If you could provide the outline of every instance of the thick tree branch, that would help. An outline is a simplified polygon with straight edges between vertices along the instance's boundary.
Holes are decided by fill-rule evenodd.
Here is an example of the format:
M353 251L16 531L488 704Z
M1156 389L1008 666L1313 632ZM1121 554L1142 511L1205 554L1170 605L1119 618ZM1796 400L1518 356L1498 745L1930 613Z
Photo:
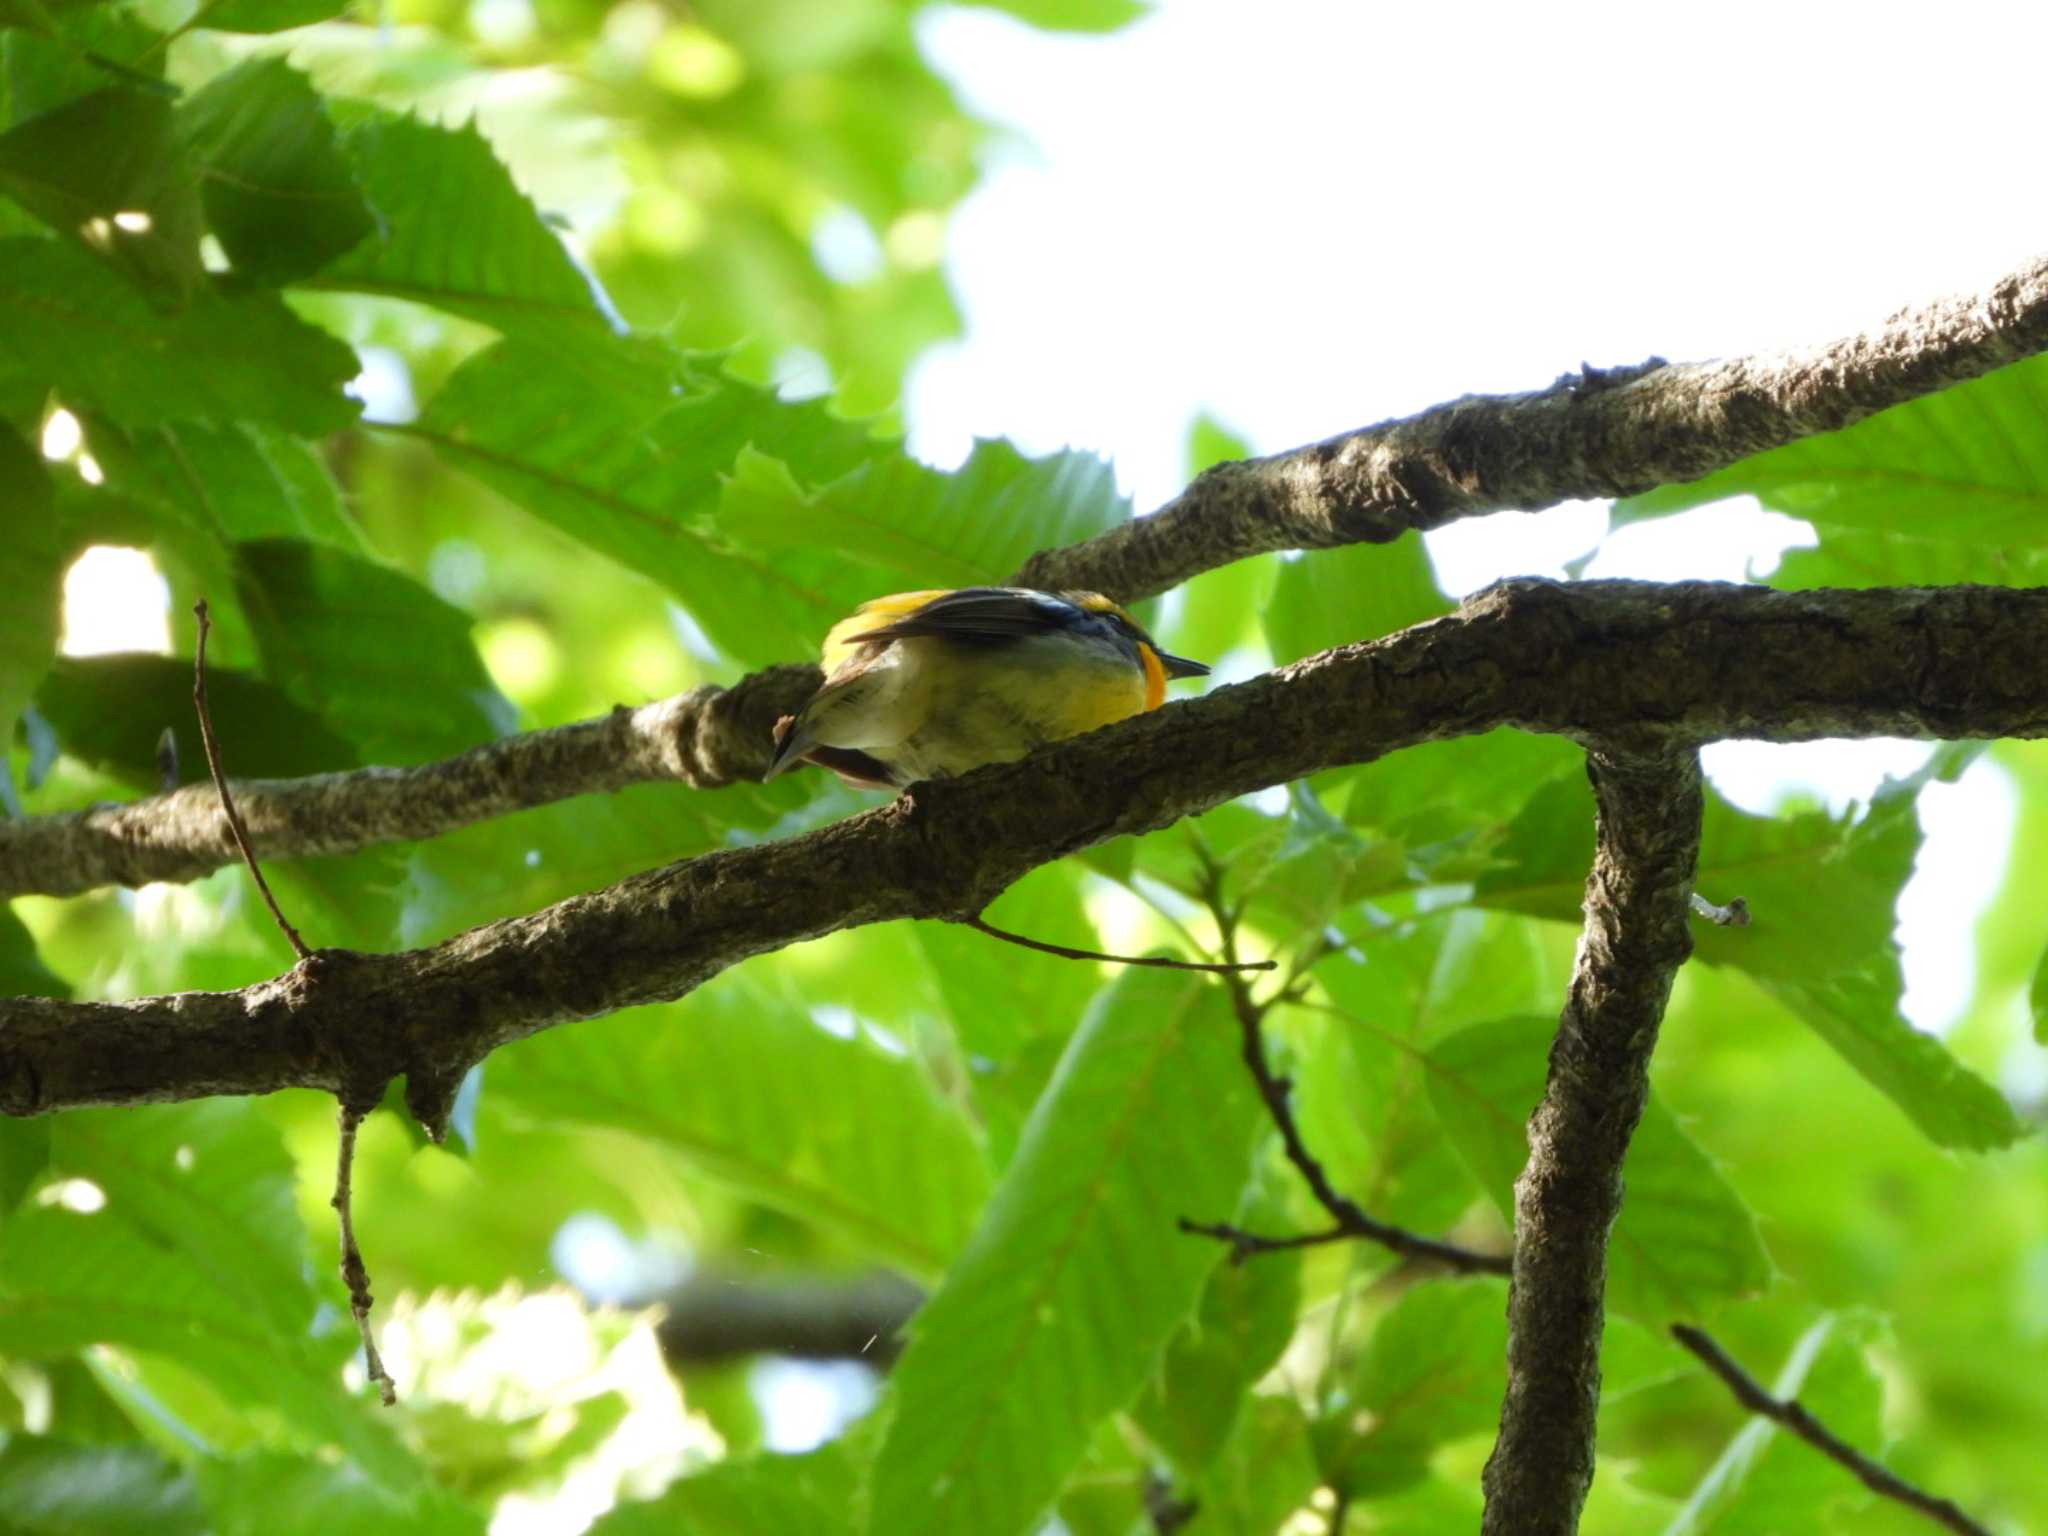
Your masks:
M716 851L412 952L374 956L322 950L283 976L228 993L188 993L115 1003L0 999L0 1111L19 1113L306 1086L355 1092L404 1072L416 1113L495 1047L568 1020L680 996L742 959L841 929L909 917L950 919L977 912L1028 869L1112 837L1152 830L1241 794L1427 741L1509 726L1567 736L1614 753L1669 752L1732 735L1790 742L1828 736L2037 737L2048 731L2048 591L1974 587L1790 593L1726 584L1520 581L1487 590L1454 615L1377 641L1338 648L1278 671L1075 739L1027 760L916 786L891 804L785 842Z
M2048 349L2048 258L2040 258L1975 294L1900 312L1872 331L1799 351L1701 363L1580 370L1539 391L1507 395L1473 395L1271 457L1217 465L1153 516L1125 524L1081 545L1041 553L1025 564L1017 579L1028 586L1095 588L1129 601L1165 591L1210 568L1266 551L1383 542L1476 515L1512 510L1534 512L1567 500L1627 495L1703 476L1751 454L1853 423L1883 409Z
M1837 427L2048 348L2048 257L1972 295L1897 314L1874 331L1797 353L1567 375L1548 389L1517 395L1468 397L1272 457L1216 466L1156 514L1026 562L1014 579L1026 585L1096 589L1131 601L1169 589L1201 571L1269 551L1377 542L1497 510L1535 511L1567 499L1624 494L1698 477L1766 448ZM816 668L794 665L754 674L726 692L708 687L635 710L493 743L439 764L234 784L259 856L272 859L348 852L374 843L428 838L491 816L635 783L674 780L699 788L758 778L765 767L774 719L795 710L818 683ZM122 806L0 824L0 898L29 893L69 895L103 884L197 879L235 856L211 796L188 789Z
M1608 1235L1622 1203L1622 1163L1647 1097L1649 1060L1676 971L1691 951L1689 902L1699 846L1703 794L1696 752L1621 753L1595 749L1587 761L1597 803L1596 847L1585 896L1585 925L1566 1003L1551 1051L1546 1090L1529 1123L1530 1156L1516 1186L1514 1258L1509 1297L1508 1381L1498 1439L1484 1472L1484 1536L1571 1536L1593 1477Z
M799 708L819 682L814 666L787 666L756 673L728 690L708 686L634 709L620 707L604 717L506 738L442 761L409 768L371 767L289 780L233 780L232 791L257 855L271 859L345 853L375 844L435 837L464 825L554 801L643 782L674 781L703 789L761 776L770 756L774 720ZM141 802L0 823L0 899L22 894L71 895L109 882L127 885L196 879L238 857L213 787L194 784Z

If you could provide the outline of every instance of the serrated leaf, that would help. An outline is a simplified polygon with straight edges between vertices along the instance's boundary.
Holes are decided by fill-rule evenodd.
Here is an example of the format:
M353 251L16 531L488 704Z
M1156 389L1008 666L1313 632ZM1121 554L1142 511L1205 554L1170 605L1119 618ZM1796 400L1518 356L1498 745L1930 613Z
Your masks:
M991 1536L1024 1531L1052 1500L1083 1454L1095 1423L1133 1398L1168 1337L1193 1305L1218 1253L1174 1229L1181 1214L1236 1210L1263 1117L1236 1052L1236 1035L1219 988L1182 974L1133 971L1107 989L1073 1038L966 1250L916 1320L889 1387L892 1417L872 1482L871 1531L899 1536L970 1529Z
M475 320L503 332L549 339L607 334L612 324L595 290L473 123L447 129L406 116L378 113L350 127L342 137L342 155L381 224L376 232L324 267L316 285L409 299Z
M1347 1373L1328 1430L1322 1472L1331 1485L1352 1496L1375 1499L1425 1479L1431 1455L1441 1445L1496 1428L1506 1381L1506 1288L1489 1279L1421 1285L1408 1291L1381 1320L1354 1368Z
M42 0L8 0L19 12L21 29L0 38L0 125L14 126L109 85L123 83L169 96L175 93L162 82L161 35L139 20L131 9L95 3L46 3Z
M125 430L95 416L86 421L85 444L102 470L103 485L71 487L61 503L83 541L154 546L161 561L191 590L216 601L215 621L227 632L239 624L242 615L220 605L235 587L235 546L244 541L271 538L312 540L360 554L364 543L315 444L258 422L175 422L148 429Z
M1673 1520L1664 1528L1664 1536L1771 1536L1784 1531L1828 1529L1830 1511L1867 1503L1870 1496L1850 1472L1760 1417L1749 1418ZM1874 1455L1881 1445L1882 1385L1867 1358L1866 1347L1879 1330L1869 1318L1852 1315L1824 1316L1800 1337L1769 1390L1780 1399L1795 1398L1848 1445Z
M1842 1054L1845 1060L1941 1145L1981 1150L2011 1143L2023 1129L2001 1093L1955 1059L1943 1043L1914 1029L1897 1012L1902 988L1894 929L1897 896L1910 877L1922 838L1915 810L1919 791L1933 777L1954 777L1980 749L1953 745L1938 752L1920 772L1882 785L1863 814L1814 811L1779 817L1751 816L1708 790L1696 888L1716 902L1742 896L1752 912L1747 928L1695 924L1695 958L1749 972ZM1476 904L1575 922L1592 838L1592 796L1581 777L1567 774L1534 795L1498 849L1499 864L1476 883ZM1811 921L1816 902L1825 902L1826 922Z
M1654 1324L1706 1315L1721 1301L1759 1291L1773 1274L1750 1210L1652 1092L1623 1165L1626 1198L1609 1240L1607 1302L1611 1310ZM1556 1026L1551 1020L1510 1018L1472 1026L1442 1041L1431 1052L1430 1092L1441 1120L1460 1155L1505 1217L1512 1221L1514 1185L1527 1159L1526 1121L1544 1091L1548 1050Z
M1962 1064L1942 1041L1913 1027L1898 1013L1903 981L1896 952L1880 955L1858 970L1801 979L1759 977L1760 984L1833 1047L1867 1082L1891 1099L1928 1138L1945 1147L1984 1152L2013 1144L2027 1129L1998 1088Z
M1990 547L2041 548L2048 501L2048 451L2038 427L2048 408L2048 360L2034 358L1893 407L1837 432L1816 435L1746 459L1697 481L1664 487L1615 503L1614 527L1732 496L1755 495L1766 507L1812 521L1825 532L1830 525L1910 534Z
M275 285L311 275L377 230L377 222L340 151L322 98L305 77L278 58L250 59L212 80L178 108L178 132L200 170L200 192L208 223L239 275L256 284Z
M115 85L83 96L21 122L0 137L0 189L57 231L74 240L128 276L167 308L182 304L203 281L199 252L200 208L193 172L174 133L171 104L162 94Z
M820 1224L872 1257L927 1276L939 1270L962 1241L986 1194L988 1176L984 1157L964 1116L939 1098L914 1060L885 1052L866 1038L838 1039L788 1003L728 976L677 1006L616 1014L524 1041L492 1058L491 1094L497 1108L543 1123L593 1124L628 1131L671 1149L694 1167L772 1205Z
M302 704L314 709L369 762L399 766L453 755L511 730L517 714L492 682L472 642L470 617L404 573L342 550L290 538L246 542L237 547L239 598L262 656L264 673Z
M259 292L229 297L201 288L177 314L160 314L115 273L83 251L56 240L19 237L0 241L0 372L55 390L72 409L97 409L126 426L146 427L177 419L256 420L314 436L337 430L353 422L358 408L341 389L359 371L354 353L343 343L296 318L274 295Z
M826 629L874 590L851 561L858 548L828 548L768 560L714 538L712 525L728 476L751 447L756 481L777 461L792 478L784 485L824 483L896 451L815 403L797 405L713 372L660 340L638 336L541 347L508 338L463 364L407 434L430 441L441 455L536 515L674 593L723 650L749 664L813 655Z
M11 1536L209 1536L189 1474L154 1451L140 1445L98 1446L12 1435L0 1452L0 1523Z

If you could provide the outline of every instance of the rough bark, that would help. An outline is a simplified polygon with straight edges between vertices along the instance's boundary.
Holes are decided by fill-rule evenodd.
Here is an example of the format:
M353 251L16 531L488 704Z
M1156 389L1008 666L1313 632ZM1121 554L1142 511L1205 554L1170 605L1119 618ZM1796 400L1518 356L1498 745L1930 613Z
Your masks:
M1832 736L2035 737L2048 732L2048 592L1978 587L1789 593L1726 584L1555 583L1522 579L1480 593L1457 614L1377 641L1334 649L1271 674L1076 739L1025 761L917 786L889 805L788 841L714 852L408 953L367 955L328 951L284 976L232 992L182 994L117 1003L0 999L0 1110L13 1114L305 1086L357 1094L405 1071L414 1108L430 1126L464 1070L499 1045L566 1021L680 996L739 960L844 928L893 919L971 916L1026 870L1110 837L1153 830L1238 795L1431 740L1507 726L1566 735L1612 754L1667 753L1732 735L1786 741Z
M1155 514L1026 562L1014 579L1025 585L1095 589L1132 601L1166 590L1202 571L1269 551L1383 541L1487 512L1539 510L1567 499L1617 495L1699 477L1749 454L1853 421L2048 348L2048 257L1973 295L1902 312L1870 332L1802 351L1703 363L1578 371L1537 392L1464 398L1272 457L1216 466ZM294 781L236 782L258 853L269 859L345 852L384 841L426 838L498 814L637 782L673 780L701 788L760 777L776 716L791 712L817 684L816 668L791 665L753 675L726 692L706 688L637 710L490 744L446 762L408 770L373 768ZM234 857L212 795L191 789L130 804L0 825L0 894L73 894L98 884L197 879Z
M1498 1438L1484 1474L1484 1536L1571 1536L1593 1478L1608 1236L1623 1199L1622 1164L1647 1098L1649 1062L1675 973L1691 951L1689 902L1698 854L1703 798L1697 754L1689 750L1636 755L1594 750L1588 764L1597 803L1596 847L1585 895L1585 924L1567 998L1551 1051L1545 1092L1529 1123L1529 1159L1516 1185L1514 1257L1509 1299L1508 1379Z

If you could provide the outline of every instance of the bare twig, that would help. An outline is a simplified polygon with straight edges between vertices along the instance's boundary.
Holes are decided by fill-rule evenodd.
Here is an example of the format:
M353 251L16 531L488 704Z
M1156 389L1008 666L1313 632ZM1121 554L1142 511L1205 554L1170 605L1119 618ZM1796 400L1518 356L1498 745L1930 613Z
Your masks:
M222 766L218 743L210 718L206 693L206 644L211 625L207 603L203 597L193 605L198 624L194 673L194 704L212 780L235 843L272 916L300 961L311 959L311 953L294 926L285 918L260 868L232 798Z
M998 928L977 916L960 920L964 925L993 938L1039 952L1066 959L1209 973L1232 973L1244 971L1269 971L1276 968L1276 962L1269 960L1253 962L1193 962L1170 957L1150 956L1125 956L1070 947L1033 939Z
M1720 926L1744 927L1750 925L1751 915L1745 899L1741 897L1734 897L1725 905L1716 905L1694 891L1690 898L1690 909L1692 913Z
M1976 1522L1950 1500L1923 1492L1841 1440L1795 1399L1779 1399L1768 1392L1723 1350L1719 1344L1697 1327L1677 1322L1670 1326L1671 1335L1723 1382L1744 1408L1779 1425L1846 1469L1874 1493L1914 1509L1960 1536L1993 1536L1988 1527Z
M364 1112L343 1100L339 1110L339 1133L335 1189L331 1203L337 1214L340 1249L340 1267L363 1348L367 1379L376 1386L381 1402L388 1407L396 1404L396 1386L384 1365L373 1337L369 1319L373 1303L369 1273L356 1239L352 1216L352 1173L357 1134Z
M1248 985L1235 970L1226 970L1223 977L1240 1030L1242 1058L1281 1137L1287 1156L1324 1210L1335 1220L1335 1227L1321 1232L1272 1237L1251 1233L1226 1223L1202 1223L1181 1217L1180 1230L1228 1243L1235 1263L1254 1254L1320 1245L1342 1240L1367 1239L1402 1255L1464 1273L1509 1273L1509 1257L1484 1253L1381 1222L1336 1189L1318 1159L1309 1150L1291 1106L1291 1080L1272 1071L1263 1051L1262 1026L1267 1005L1255 1001ZM1204 866L1204 897L1217 921L1227 959L1235 960L1238 913L1224 899L1221 871L1198 843L1196 851Z

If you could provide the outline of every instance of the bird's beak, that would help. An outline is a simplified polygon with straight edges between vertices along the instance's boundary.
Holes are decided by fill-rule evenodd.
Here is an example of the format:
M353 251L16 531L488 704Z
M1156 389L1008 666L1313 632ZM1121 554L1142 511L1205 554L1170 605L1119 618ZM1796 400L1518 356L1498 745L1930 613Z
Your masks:
M1158 658L1167 678L1190 678L1208 676L1212 668L1207 664L1159 652Z

